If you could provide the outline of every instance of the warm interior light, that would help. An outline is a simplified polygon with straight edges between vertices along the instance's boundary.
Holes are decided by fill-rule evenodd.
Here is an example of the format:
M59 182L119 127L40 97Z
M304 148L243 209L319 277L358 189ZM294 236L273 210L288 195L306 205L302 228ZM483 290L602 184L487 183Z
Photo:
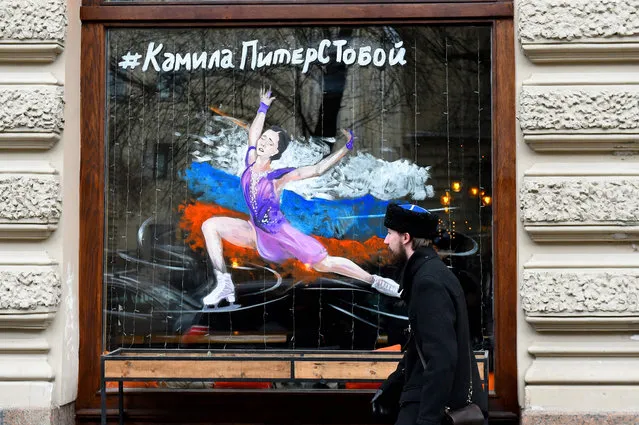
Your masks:
M231 259L231 266L232 268L236 268L240 265L239 264L237 260L238 259Z
M486 206L490 205L492 201L492 198L490 196L486 195L482 197L482 204Z
M462 188L462 186L461 182L457 181L454 182L453 181L451 187L453 192L460 192Z
M469 192L471 196L476 197L478 195L479 191L480 190L476 187L472 187Z
M447 191L446 194L441 197L440 200L441 204L444 206L446 206L450 205L451 199L450 195Z

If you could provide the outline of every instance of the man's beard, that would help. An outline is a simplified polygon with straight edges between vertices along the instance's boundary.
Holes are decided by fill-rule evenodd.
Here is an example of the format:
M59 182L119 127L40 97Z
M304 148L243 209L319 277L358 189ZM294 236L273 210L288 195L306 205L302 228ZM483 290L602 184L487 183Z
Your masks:
M404 247L400 245L399 249L397 252L393 250L389 250L391 254L391 261L397 265L402 265L406 263L407 259L407 255L406 251Z

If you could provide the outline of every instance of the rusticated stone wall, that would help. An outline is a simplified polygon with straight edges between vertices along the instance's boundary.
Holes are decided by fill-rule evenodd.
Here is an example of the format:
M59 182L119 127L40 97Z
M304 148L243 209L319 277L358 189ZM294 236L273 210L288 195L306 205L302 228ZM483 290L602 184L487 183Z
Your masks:
M54 41L62 43L64 41L67 23L66 4L65 0L3 0L0 4L0 37L3 41L10 40L21 40L26 42L41 41Z
M639 268L629 271L582 271L578 270L540 271L525 271L523 277L523 281L520 287L522 303L522 307L527 315L540 314L566 314L579 315L598 314L621 315L639 315Z
M39 131L60 132L63 127L63 88L56 86L37 86L25 87L5 86L0 88L0 104L4 105L0 111L0 131Z
M545 88L527 87L520 93L520 116L522 129L533 131L548 130L552 131L605 130L631 130L639 128L639 113L637 106L639 99L639 93L625 88L586 90L582 88L568 87L555 88L551 89Z
M574 225L583 225L601 223L614 223L635 225L639 223L639 178L634 179L609 177L605 178L591 178L570 179L563 177L554 178L525 178L521 190L521 203L522 219L527 223L560 223Z
M519 17L519 37L522 42L557 41L569 42L585 39L599 39L611 37L627 37L639 34L639 11L636 0L598 0L594 1L584 0L556 0L552 1L544 0L523 0L518 2Z
M33 310L39 307L55 307L60 303L61 289L61 280L59 275L56 270L49 268L46 270L35 270L31 269L13 270L6 270L0 271L0 293L4 294L0 302L0 309Z
M4 176L0 175L0 223L29 222L52 224L57 223L60 217L61 211L60 188L59 182L55 176L34 176L24 175ZM27 193L31 196L22 196Z
M517 27L520 43L528 58L536 63L546 63L551 62L564 63L606 61L618 62L635 61L639 54L639 14L636 0L519 0L516 5L519 17Z
M621 424L639 423L639 405L628 400L639 398L639 375L629 371L639 369L639 340L631 336L639 329L639 163L639 77L616 65L620 62L637 63L639 59L639 0L520 0L516 2L518 39L521 49L516 60L518 71L520 141L525 141L518 148L519 201L521 226L519 295L520 299L520 320L524 322L518 341L522 420L524 425L591 423Z
M74 348L63 330L74 328L67 312L73 311L73 299L68 299L74 278L60 267L60 263L73 264L72 260L63 257L64 234L57 237L56 231L64 217L62 171L66 168L63 161L65 121L65 99L64 64L58 57L64 50L68 21L66 0L1 0L0 5L0 421L3 425L30 424L65 425L73 423L73 408L62 394L60 387L68 379L61 371L60 351L65 348L69 357L74 357ZM65 365L66 374L72 373L72 367ZM62 148L55 152L52 148L57 145ZM69 164L70 173L76 168Z

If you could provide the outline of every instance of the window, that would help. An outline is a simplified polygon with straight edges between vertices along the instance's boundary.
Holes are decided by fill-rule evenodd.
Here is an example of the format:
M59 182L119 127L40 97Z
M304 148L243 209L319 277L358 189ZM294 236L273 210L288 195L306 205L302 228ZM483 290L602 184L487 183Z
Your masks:
M165 5L149 9L115 5L83 7L85 70L100 63L105 75L83 74L83 87L97 94L84 100L82 203L83 224L92 218L104 228L103 244L87 238L96 228L83 227L83 292L95 295L83 304L83 312L99 306L103 314L90 313L97 324L83 332L82 368L80 409L95 406L96 353L120 347L294 349L368 350L403 342L405 308L394 299L381 295L360 280L369 273L395 278L399 270L384 248L383 213L388 202L415 203L440 215L438 246L466 290L474 348L489 350L496 383L493 398L496 409L515 411L514 324L507 321L515 310L514 212L514 129L512 81L512 18L495 19L494 3L464 6L474 19L465 21L415 20L415 8L396 7L392 15L378 4L364 2L354 9L368 22L334 22L322 17L329 13L348 19L344 6L314 5L302 10L273 1L274 8L257 14L248 6L233 6L227 21L205 21L196 5ZM256 206L267 189L252 174L248 131L264 91L276 96L266 115L264 130L275 124L289 133L290 143L271 164L277 171L263 181L280 181L290 170L337 158L321 176L282 185L273 214ZM202 299L220 284L224 270L231 275L233 304L227 295L216 308L203 308ZM158 10L199 25L138 26L146 20L161 19ZM445 4L416 4L419 15L455 18ZM267 227L284 219L292 238L305 244L284 249L276 240L282 227ZM292 11L307 25L281 24L277 15ZM356 137L354 150L341 151L346 139L339 129L350 129ZM354 261L341 268L322 264L325 255ZM258 158L269 147L257 142ZM118 25L108 27L97 19L107 19ZM101 88L99 81L118 82ZM195 326L199 339L188 333ZM124 15L133 11L140 21Z

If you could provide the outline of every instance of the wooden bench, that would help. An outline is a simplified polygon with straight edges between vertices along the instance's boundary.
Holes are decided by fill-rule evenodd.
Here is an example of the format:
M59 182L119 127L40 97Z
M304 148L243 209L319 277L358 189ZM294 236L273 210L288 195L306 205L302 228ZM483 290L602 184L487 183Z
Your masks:
M341 383L352 382L382 382L395 368L403 353L394 351L333 351L221 350L182 350L126 349L122 348L101 356L101 424L106 425L106 382L113 381L118 382L118 401L119 423L124 424L123 386L125 382L165 381L232 382L333 382ZM488 354L484 351L475 352L483 385L488 389Z

